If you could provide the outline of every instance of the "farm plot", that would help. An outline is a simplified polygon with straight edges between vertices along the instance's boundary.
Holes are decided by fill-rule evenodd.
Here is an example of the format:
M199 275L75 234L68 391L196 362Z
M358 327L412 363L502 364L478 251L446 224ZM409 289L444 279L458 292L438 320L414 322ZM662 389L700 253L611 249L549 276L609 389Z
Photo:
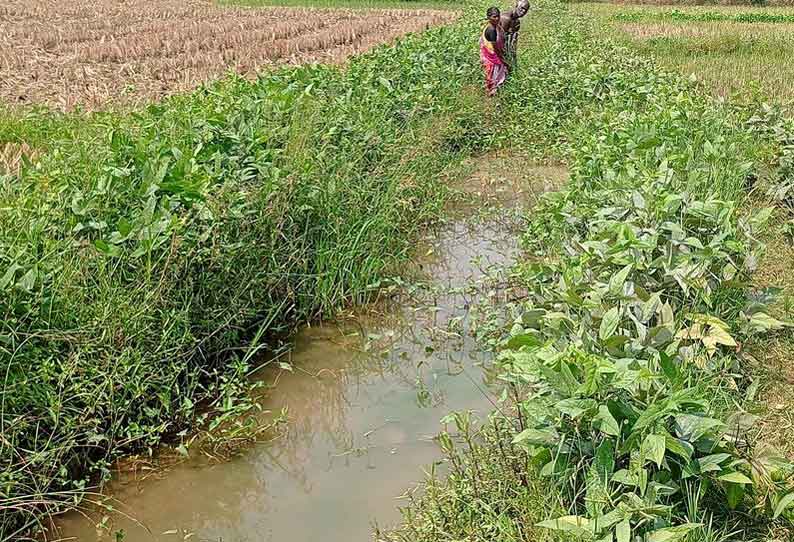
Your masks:
M628 46L643 54L654 56L662 65L689 76L693 74L707 85L715 95L743 100L763 99L772 103L788 104L794 100L794 68L789 60L794 49L794 12L789 8L757 8L745 6L723 6L666 8L619 6L607 4L580 4L577 8L581 13L601 19L604 28Z
M227 8L196 0L133 0L122 3L110 0L87 3L77 0L11 0L0 8L0 101L12 104L49 104L66 110L78 106L94 109L109 102L132 102L157 98L193 87L229 71L250 75L267 65L313 62L339 62L350 56L409 32L425 29L450 14L429 10L355 10L292 8Z

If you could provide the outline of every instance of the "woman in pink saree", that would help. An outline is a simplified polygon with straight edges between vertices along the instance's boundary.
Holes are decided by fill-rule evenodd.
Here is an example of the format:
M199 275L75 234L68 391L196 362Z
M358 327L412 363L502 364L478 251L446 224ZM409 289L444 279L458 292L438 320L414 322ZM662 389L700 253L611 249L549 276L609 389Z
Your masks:
M487 93L491 96L495 95L499 87L505 82L507 74L507 65L505 61L505 39L504 32L500 24L500 12L498 8L492 7L487 10L488 23L483 30L480 40L480 55L485 73Z

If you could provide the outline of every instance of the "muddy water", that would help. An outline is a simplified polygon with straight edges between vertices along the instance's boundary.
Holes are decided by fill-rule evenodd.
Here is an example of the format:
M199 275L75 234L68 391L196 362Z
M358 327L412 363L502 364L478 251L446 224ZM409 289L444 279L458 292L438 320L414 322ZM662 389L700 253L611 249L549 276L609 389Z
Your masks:
M440 457L433 437L440 429L440 419L452 410L471 409L482 414L491 409L482 367L489 360L469 335L473 305L495 294L485 279L491 269L510 260L516 250L509 225L493 220L460 219L445 226L421 248L426 283L405 295L400 307L383 318L363 317L352 323L308 328L298 335L290 361L293 371L268 369L260 377L279 381L262 406L272 411L289 410L286 434L273 441L256 445L230 461L212 464L202 457L190 459L161 474L147 477L119 475L106 491L119 501L114 505L124 513L109 516L109 530L98 531L95 525L104 514L68 515L60 523L60 536L84 541L116 540L115 532L124 529L124 540L138 542L188 540L204 541L353 542L371 540L373 522L385 527L398 521L399 498L420 480L422 469Z

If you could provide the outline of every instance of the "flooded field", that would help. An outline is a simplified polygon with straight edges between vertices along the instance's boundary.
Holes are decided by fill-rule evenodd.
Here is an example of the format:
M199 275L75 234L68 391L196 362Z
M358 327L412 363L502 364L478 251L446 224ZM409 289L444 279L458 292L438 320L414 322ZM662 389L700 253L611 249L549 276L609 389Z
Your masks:
M107 489L120 513L94 512L67 515L59 524L61 537L83 541L116 540L123 529L124 540L147 541L199 540L204 541L365 541L371 538L373 524L388 525L398 520L399 497L412 488L424 468L440 457L433 436L439 432L441 419L452 410L469 409L485 415L491 408L487 379L482 369L489 357L478 349L470 333L472 307L501 295L488 274L509 261L517 250L509 221L493 217L458 219L441 228L420 250L420 274L426 278L405 289L399 307L380 317L364 316L352 322L307 328L297 336L289 361L293 371L266 369L260 377L277 383L262 406L273 413L287 407L290 417L283 437L257 445L230 461L211 465L205 457L192 458L168 470L142 479L139 474L121 474ZM106 515L105 528L96 529Z

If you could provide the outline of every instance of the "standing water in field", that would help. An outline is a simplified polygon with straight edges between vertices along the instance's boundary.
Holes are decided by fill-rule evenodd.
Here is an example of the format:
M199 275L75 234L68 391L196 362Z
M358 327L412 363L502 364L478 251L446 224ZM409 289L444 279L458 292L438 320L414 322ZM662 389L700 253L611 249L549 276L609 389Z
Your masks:
M292 371L266 369L261 377L276 384L262 406L273 413L287 407L290 416L283 437L255 445L230 461L212 464L202 457L193 458L143 480L139 474L120 474L107 489L120 513L71 513L58 522L61 537L86 541L118 539L123 529L123 539L136 542L185 540L236 542L272 541L277 542L364 542L371 539L373 522L385 527L399 520L399 497L421 480L422 468L432 464L441 455L432 437L439 432L441 419L451 411L470 409L483 416L492 409L482 366L488 363L488 354L479 350L470 335L473 306L500 297L489 272L510 262L517 251L511 221L495 220L493 211L484 219L461 219L449 223L428 239L420 254L426 283L406 289L404 304L383 318L361 317L352 323L330 324L309 328L298 334L289 361ZM96 529L105 515L105 529Z

